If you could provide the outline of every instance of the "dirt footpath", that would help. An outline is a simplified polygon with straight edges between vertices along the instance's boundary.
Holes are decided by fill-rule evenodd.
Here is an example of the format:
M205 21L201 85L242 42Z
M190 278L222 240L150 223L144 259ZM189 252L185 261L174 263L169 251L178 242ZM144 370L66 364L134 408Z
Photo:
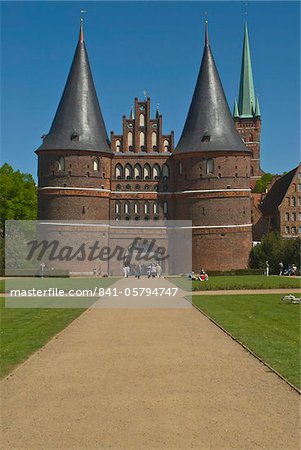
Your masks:
M2 382L2 449L44 450L57 449L64 450L107 449L122 450L231 449L299 449L298 429L299 425L299 395L192 307L179 309L90 309Z

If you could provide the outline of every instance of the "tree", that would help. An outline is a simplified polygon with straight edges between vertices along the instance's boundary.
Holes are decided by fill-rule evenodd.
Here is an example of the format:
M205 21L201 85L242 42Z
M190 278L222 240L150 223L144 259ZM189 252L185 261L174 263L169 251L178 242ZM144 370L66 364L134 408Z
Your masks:
M37 190L32 175L18 171L14 171L12 167L6 163L0 168L0 272L3 273L4 269L4 252L5 220L37 220Z
M274 175L270 173L266 173L262 175L260 179L257 180L254 188L254 192L256 193L260 193L265 192L269 183L271 183L272 180L275 175Z
M34 180L31 174L21 173L19 170L15 171L13 169L9 164L5 163L0 169L0 215L1 219L0 226L1 227L0 232L2 237L4 236L5 220L37 220L37 191Z
M275 274L279 273L279 264L281 260L286 268L290 264L295 264L299 267L300 255L300 238L289 239L287 238L282 238L279 233L271 232L264 236L261 243L256 245L251 251L250 256L250 268L258 268L265 269L265 261L269 261L271 272Z

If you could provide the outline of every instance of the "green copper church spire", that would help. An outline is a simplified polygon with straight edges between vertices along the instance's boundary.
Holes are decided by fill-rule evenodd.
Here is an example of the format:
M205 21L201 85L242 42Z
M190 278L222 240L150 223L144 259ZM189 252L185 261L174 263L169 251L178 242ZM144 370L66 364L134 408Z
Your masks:
M243 118L253 117L255 113L256 104L254 86L252 68L250 52L247 22L245 22L244 33L244 38L241 71L240 86L238 104L238 108L240 117Z

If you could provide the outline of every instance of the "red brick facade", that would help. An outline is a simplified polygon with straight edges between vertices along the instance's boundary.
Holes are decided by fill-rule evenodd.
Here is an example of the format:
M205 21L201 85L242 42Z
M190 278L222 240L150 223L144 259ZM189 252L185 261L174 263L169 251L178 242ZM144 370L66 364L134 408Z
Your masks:
M199 271L203 266L208 270L223 270L247 267L251 245L250 158L249 154L222 153L216 152L199 156L195 154L173 155L174 145L173 132L163 135L162 116L158 113L153 120L150 114L150 99L139 101L136 97L134 110L130 118L122 117L122 134L111 133L111 143L112 155L81 151L38 151L39 161L39 220L160 220L164 219L179 220L191 220L193 228L193 268Z
M263 173L260 167L260 146L261 124L261 117L253 117L251 118L234 118L235 125L237 130L241 136L245 144L252 152L251 164L250 181L251 186L252 190L255 187L256 181L260 178Z

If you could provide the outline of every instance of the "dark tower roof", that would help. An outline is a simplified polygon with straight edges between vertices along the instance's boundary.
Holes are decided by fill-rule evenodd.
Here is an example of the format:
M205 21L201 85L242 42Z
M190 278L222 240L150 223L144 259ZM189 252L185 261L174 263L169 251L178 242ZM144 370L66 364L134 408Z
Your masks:
M234 123L224 92L209 44L208 29L208 24L206 20L205 39L205 46L201 65L195 89L189 111L181 137L174 153L202 152L213 151L236 151L247 152L249 151L242 142L241 138L236 130Z
M80 150L106 152L111 153L109 142L104 122L97 97L84 40L82 19L81 18L79 38L76 50L63 94L54 118L49 134L45 136L42 144L38 150L51 150L55 149L68 150Z

